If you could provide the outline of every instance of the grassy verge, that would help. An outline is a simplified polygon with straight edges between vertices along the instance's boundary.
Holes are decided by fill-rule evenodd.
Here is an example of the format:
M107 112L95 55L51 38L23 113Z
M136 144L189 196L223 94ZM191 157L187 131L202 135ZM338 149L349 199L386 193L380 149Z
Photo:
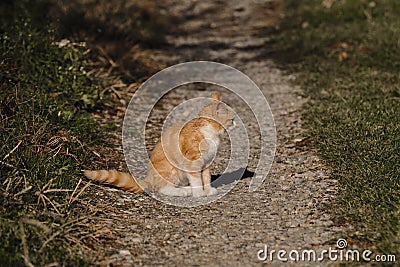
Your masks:
M108 8L107 1L70 1L68 5L63 1L36 0L32 1L20 0L16 1L3 1L0 6L0 194L0 266L46 266L84 266L88 264L82 254L82 245L91 246L88 211L81 201L84 189L80 170L94 168L93 161L101 162L92 147L103 147L107 130L92 118L91 112L101 113L102 108L113 106L104 102L111 101L111 97L102 98L107 89L106 85L115 80L123 88L123 83L117 78L109 76L120 64L114 63L117 57L107 46L133 37L132 45L145 46L161 33L148 21L153 21L147 6L126 8L127 1L120 1L114 11L102 12ZM128 60L126 80L134 80L147 72ZM82 41L82 37L89 42L88 46L65 40L58 42L63 38ZM87 5L104 9L89 14ZM141 33L132 37L132 33L122 29L140 29ZM95 21L95 35L90 35L92 28L86 29L88 25L92 27ZM131 27L122 27L122 23L128 23ZM96 42L103 45L94 47ZM129 54L134 56L136 49ZM104 17L96 16L104 13Z
M65 238L76 226L80 218L73 200L74 189L81 175L80 170L87 166L93 158L89 148L105 137L98 133L99 125L84 112L98 100L99 90L86 74L82 47L78 46L59 47L53 43L50 32L41 33L30 28L29 21L20 21L14 28L4 32L0 38L0 70L2 74L0 88L0 180L1 184L0 197L0 237L2 244L0 251L0 266L20 265L23 261L41 266L47 263L57 262L62 265L83 265L82 259L71 254L74 246Z
M339 199L328 208L338 219L338 223L350 223L356 230L348 235L360 245L387 253L400 255L400 56L400 3L395 0L372 1L358 0L353 1L285 0L286 16L281 26L281 33L275 40L275 47L273 55L277 61L292 72L298 74L298 80L311 100L305 114L310 127L310 134L313 138L321 156L332 169L332 173L339 181Z

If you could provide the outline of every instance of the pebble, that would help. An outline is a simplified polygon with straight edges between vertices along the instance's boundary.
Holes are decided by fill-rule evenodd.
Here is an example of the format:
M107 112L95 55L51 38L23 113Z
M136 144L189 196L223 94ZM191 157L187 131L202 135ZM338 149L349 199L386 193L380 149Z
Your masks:
M119 252L119 256L120 255L124 257L132 255L131 254L129 250L120 250Z

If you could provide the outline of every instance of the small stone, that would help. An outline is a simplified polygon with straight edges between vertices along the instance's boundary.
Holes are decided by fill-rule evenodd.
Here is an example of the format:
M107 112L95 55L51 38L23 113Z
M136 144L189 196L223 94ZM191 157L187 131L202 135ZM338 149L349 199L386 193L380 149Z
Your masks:
M120 255L125 257L131 255L130 251L128 250L120 250L119 253Z
M130 241L133 243L141 243L142 239L140 238L132 238Z

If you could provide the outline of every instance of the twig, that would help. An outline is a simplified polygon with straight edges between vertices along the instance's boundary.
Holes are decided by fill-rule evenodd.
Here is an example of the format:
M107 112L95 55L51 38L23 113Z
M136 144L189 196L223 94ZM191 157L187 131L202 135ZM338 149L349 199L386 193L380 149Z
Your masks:
M35 266L30 262L29 257L29 252L26 240L26 237L22 220L20 220L19 223L21 239L21 241L23 249L23 255L21 255L24 260L26 266L33 267Z
M41 228L45 233L49 233L51 232L50 228L46 226L46 225L41 222L37 220L25 218L23 218L22 221L27 224L28 224Z
M47 189L49 190L45 190L43 193L58 192L69 192L74 190L68 189Z
M76 244L77 245L86 249L87 250L92 250L91 248L86 245L76 238L72 236L68 235L65 238L72 243Z
M46 200L48 201L58 214L61 214L55 205L46 195L42 194L42 197Z
M38 253L42 253L44 248L46 247L49 242L50 242L57 236L63 232L63 230L59 230L61 231L58 231L49 237L42 245L38 252Z
M15 168L16 167L8 163L1 161L0 160L0 164L4 165L11 168Z
M70 200L69 204L70 202L70 204L75 201L78 200L79 196L83 193L85 189L91 185L91 182L88 182L80 191L72 200ZM72 196L71 197L72 199Z
M120 93L113 87L115 86L111 86L110 88L115 94L118 98L119 99L121 99L122 98Z
M113 68L117 67L118 65L115 61L111 59L111 58L107 53L101 46L97 46L97 47L99 50L102 55L103 53L103 56L105 56L108 62L111 66Z
M23 194L27 192L31 189L32 189L32 186L28 186L30 187L25 188L13 196L16 197Z
M92 153L98 157L101 158L101 155L95 151L93 150L92 149Z
M71 202L73 197L81 182L82 182L82 177L78 182L74 190L71 195L69 202L70 205Z
M7 158L19 147L22 142L22 140L20 140L16 146L3 158L3 161Z
M54 179L53 177L52 179L50 179L48 183L45 185L44 186L42 189L43 191L52 184L52 183Z
M38 251L38 253L42 253L46 246L58 236L61 234L63 234L66 236L62 238L68 238L68 234L67 236L66 234L72 231L75 231L75 229L73 226L78 223L79 223L80 220L85 220L88 218L83 217L66 223L59 227L61 228L61 229L53 234L43 243L41 247Z
M44 199L43 200L43 196L39 191L39 193L37 192L35 193L38 193L38 196L37 206L39 206L41 200L42 201L45 209L47 208L47 205Z

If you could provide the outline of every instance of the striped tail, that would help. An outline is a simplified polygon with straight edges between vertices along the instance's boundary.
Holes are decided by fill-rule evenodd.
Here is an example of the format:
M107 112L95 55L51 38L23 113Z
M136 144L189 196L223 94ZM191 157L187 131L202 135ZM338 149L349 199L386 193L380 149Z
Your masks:
M84 172L85 176L93 180L112 185L117 187L125 191L137 193L144 193L144 188L136 182L134 178L130 174L121 172L114 170L106 171L108 170L103 170L91 171L85 170Z

